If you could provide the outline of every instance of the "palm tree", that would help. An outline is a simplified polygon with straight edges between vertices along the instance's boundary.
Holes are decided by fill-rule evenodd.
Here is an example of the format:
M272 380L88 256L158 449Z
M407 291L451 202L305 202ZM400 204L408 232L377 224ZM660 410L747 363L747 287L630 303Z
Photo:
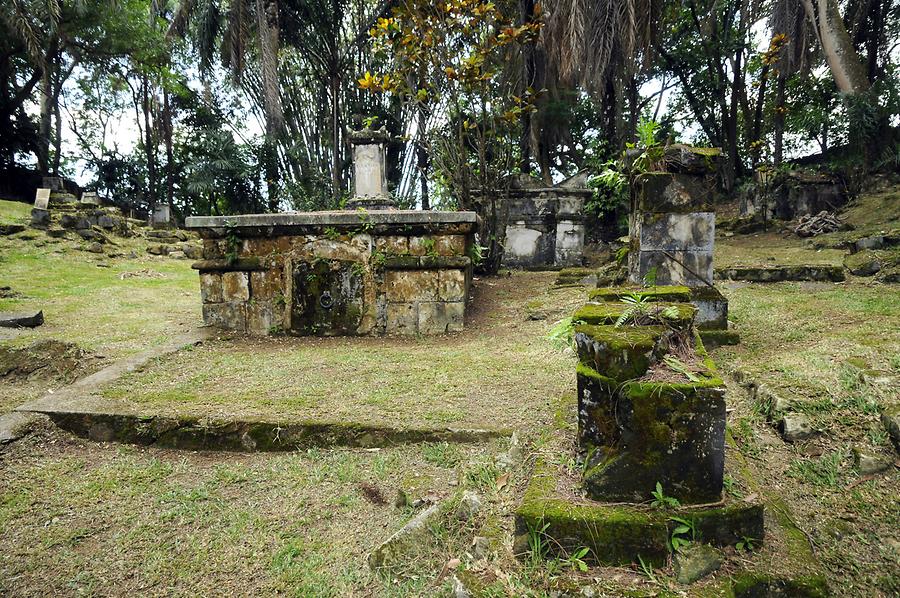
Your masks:
M169 32L183 37L190 22L195 21L196 45L200 54L202 67L209 69L216 51L217 41L221 40L221 53L225 64L229 67L236 81L240 83L247 65L248 41L255 34L260 79L262 83L262 103L265 125L265 134L262 151L262 158L268 193L270 211L276 211L280 208L277 144L284 130L284 115L278 81L279 45L280 41L279 0L182 0L175 10Z

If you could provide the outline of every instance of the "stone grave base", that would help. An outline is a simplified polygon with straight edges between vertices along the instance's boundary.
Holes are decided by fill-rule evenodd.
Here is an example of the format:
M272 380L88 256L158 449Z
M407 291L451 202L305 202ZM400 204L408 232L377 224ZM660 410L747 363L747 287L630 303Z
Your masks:
M522 501L515 513L516 528L514 546L519 557L529 557L529 537L540 533L547 548L546 558L565 557L584 547L590 549L584 560L593 565L610 566L637 565L642 561L653 568L664 567L672 554L671 535L677 523L669 518L673 516L693 521L697 529L698 541L725 550L748 538L754 539L754 552L744 553L737 568L729 565L712 580L703 582L704 595L744 597L777 595L814 598L828 596L826 581L803 533L793 524L787 506L778 501L766 504L755 500L728 500L712 505L700 505L669 510L654 509L646 505L601 503L573 497L564 489L571 483L564 466L539 458ZM729 473L736 477L746 477L745 467ZM779 570L773 571L770 563L780 563Z
M707 543L721 547L734 545L744 537L757 539L761 545L764 537L764 509L762 504L742 501L718 503L711 506L698 505L668 511L639 504L605 503L562 496L556 489L565 483L563 470L548 462L538 460L520 507L516 511L516 531L518 536L527 535L530 530L540 530L555 541L548 543L562 551L574 552L580 547L589 547L592 561L605 565L625 565L639 562L638 557L655 566L665 565L671 549L670 544L671 533L677 523L668 519L674 515L695 522L699 536Z

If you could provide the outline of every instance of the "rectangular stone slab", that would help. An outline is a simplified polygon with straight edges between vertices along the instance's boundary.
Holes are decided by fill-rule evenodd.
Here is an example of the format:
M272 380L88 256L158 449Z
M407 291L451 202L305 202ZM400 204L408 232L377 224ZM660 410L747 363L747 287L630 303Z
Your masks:
M638 213L633 216L633 238L638 240L640 252L651 250L687 251L712 251L714 243L715 229L715 212L693 212L691 213L668 213L664 214L648 213Z

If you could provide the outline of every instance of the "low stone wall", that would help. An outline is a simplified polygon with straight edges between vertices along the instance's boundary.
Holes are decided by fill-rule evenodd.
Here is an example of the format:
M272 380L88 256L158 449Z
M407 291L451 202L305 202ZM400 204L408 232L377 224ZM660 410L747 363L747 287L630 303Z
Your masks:
M204 323L260 336L278 332L302 335L428 335L462 330L471 278L475 216L473 212L359 211L188 218L187 227L198 231L204 240L203 260L193 265L200 273Z
M583 253L585 231L584 226L584 201L591 196L591 190L561 187L512 189L507 200L507 220L503 262L504 266L536 268L544 266L559 267L581 265Z

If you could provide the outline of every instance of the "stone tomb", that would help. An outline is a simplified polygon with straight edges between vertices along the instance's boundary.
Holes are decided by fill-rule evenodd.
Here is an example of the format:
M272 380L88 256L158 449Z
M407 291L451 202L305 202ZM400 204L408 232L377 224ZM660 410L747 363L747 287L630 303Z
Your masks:
M632 283L641 283L650 272L655 272L655 284L694 287L711 284L713 279L713 248L715 232L716 166L720 151L716 148L696 148L680 145L667 147L665 154L666 170L641 173L634 178L632 185L632 206L630 225L629 277Z
M453 212L361 209L354 211L313 212L223 217L190 217L185 226L198 232L203 239L203 260L193 265L200 273L204 323L260 336L278 332L300 335L428 335L463 330L472 269L472 256L476 216L474 212Z
M545 187L530 177L524 176L510 190L506 201L507 221L505 233L503 264L510 267L524 267L529 268L579 266L582 262L585 232L584 223L584 204L593 192L580 186L581 178L577 177L553 187Z

